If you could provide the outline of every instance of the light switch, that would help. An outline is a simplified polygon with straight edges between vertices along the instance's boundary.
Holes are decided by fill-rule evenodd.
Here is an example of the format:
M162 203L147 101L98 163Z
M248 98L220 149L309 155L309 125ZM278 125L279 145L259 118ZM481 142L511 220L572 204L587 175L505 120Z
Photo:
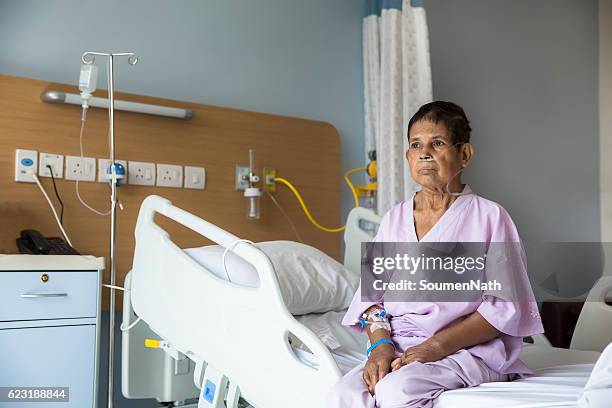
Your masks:
M205 169L201 167L184 166L185 175L184 184L184 188L193 189L201 189L201 190L205 189Z

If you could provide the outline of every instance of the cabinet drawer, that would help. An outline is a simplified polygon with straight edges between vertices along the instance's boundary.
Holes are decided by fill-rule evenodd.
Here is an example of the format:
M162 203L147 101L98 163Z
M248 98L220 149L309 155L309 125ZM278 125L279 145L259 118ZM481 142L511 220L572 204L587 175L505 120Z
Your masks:
M95 325L82 325L15 329L0 329L0 386L20 388L29 387L68 387L69 402L0 402L0 406L8 408L16 407L81 408L94 408L95 382L96 337Z
M2 271L0 275L0 321L79 318L88 317L96 317L98 298L98 275L97 271L7 271ZM45 283L40 277L44 274L48 275L48 279Z

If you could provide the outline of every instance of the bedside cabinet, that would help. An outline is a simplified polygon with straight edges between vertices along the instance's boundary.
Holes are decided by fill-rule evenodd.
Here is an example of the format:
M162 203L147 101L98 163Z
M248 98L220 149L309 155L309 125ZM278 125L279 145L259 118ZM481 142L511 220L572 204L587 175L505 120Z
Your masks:
M104 268L104 258L74 255L0 255L0 407L64 407L97 407L97 377L99 356L102 272Z

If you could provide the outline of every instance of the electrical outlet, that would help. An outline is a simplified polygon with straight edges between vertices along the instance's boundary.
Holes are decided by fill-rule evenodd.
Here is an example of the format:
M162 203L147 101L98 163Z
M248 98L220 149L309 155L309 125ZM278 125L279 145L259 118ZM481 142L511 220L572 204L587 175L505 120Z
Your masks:
M249 187L248 177L250 170L249 166L240 165L236 164L236 174L235 185L236 191L243 191Z
M183 184L183 170L182 166L178 165L162 164L156 164L157 172L157 180L156 185L162 187L167 187L182 188Z
M79 182L84 181L91 182L95 181L96 162L95 158L90 157L70 156L66 156L66 172L65 179L76 181L78 177Z
M31 175L32 174L36 174L37 170L38 160L38 155L37 151L20 149L16 149L15 160L15 181L19 182L36 183Z
M154 186L155 184L155 176L156 168L155 163L138 162L134 161L128 161L128 183L133 185Z
M184 184L184 188L193 189L205 189L205 169L200 167L185 166L184 171L185 171Z
M63 178L63 163L64 157L63 155L46 153L41 152L39 155L38 175L42 177L51 177L51 172L47 166L51 167L53 171L53 176L56 178Z
M109 183L109 179L107 177L107 171L110 165L110 159L98 159L98 168L97 181L101 183ZM126 160L115 160L115 162L121 164L125 168L126 174L125 182L127 180L128 164Z

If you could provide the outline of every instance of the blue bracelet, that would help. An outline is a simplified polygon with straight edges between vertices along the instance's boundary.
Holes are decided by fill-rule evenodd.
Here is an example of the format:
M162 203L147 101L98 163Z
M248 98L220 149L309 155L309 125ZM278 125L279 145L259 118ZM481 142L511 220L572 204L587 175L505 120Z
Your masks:
M384 339L381 339L372 344L367 350L367 357L369 357L370 353L377 347L382 344L387 343L393 345L395 349L395 345L394 342L392 340L383 338Z

